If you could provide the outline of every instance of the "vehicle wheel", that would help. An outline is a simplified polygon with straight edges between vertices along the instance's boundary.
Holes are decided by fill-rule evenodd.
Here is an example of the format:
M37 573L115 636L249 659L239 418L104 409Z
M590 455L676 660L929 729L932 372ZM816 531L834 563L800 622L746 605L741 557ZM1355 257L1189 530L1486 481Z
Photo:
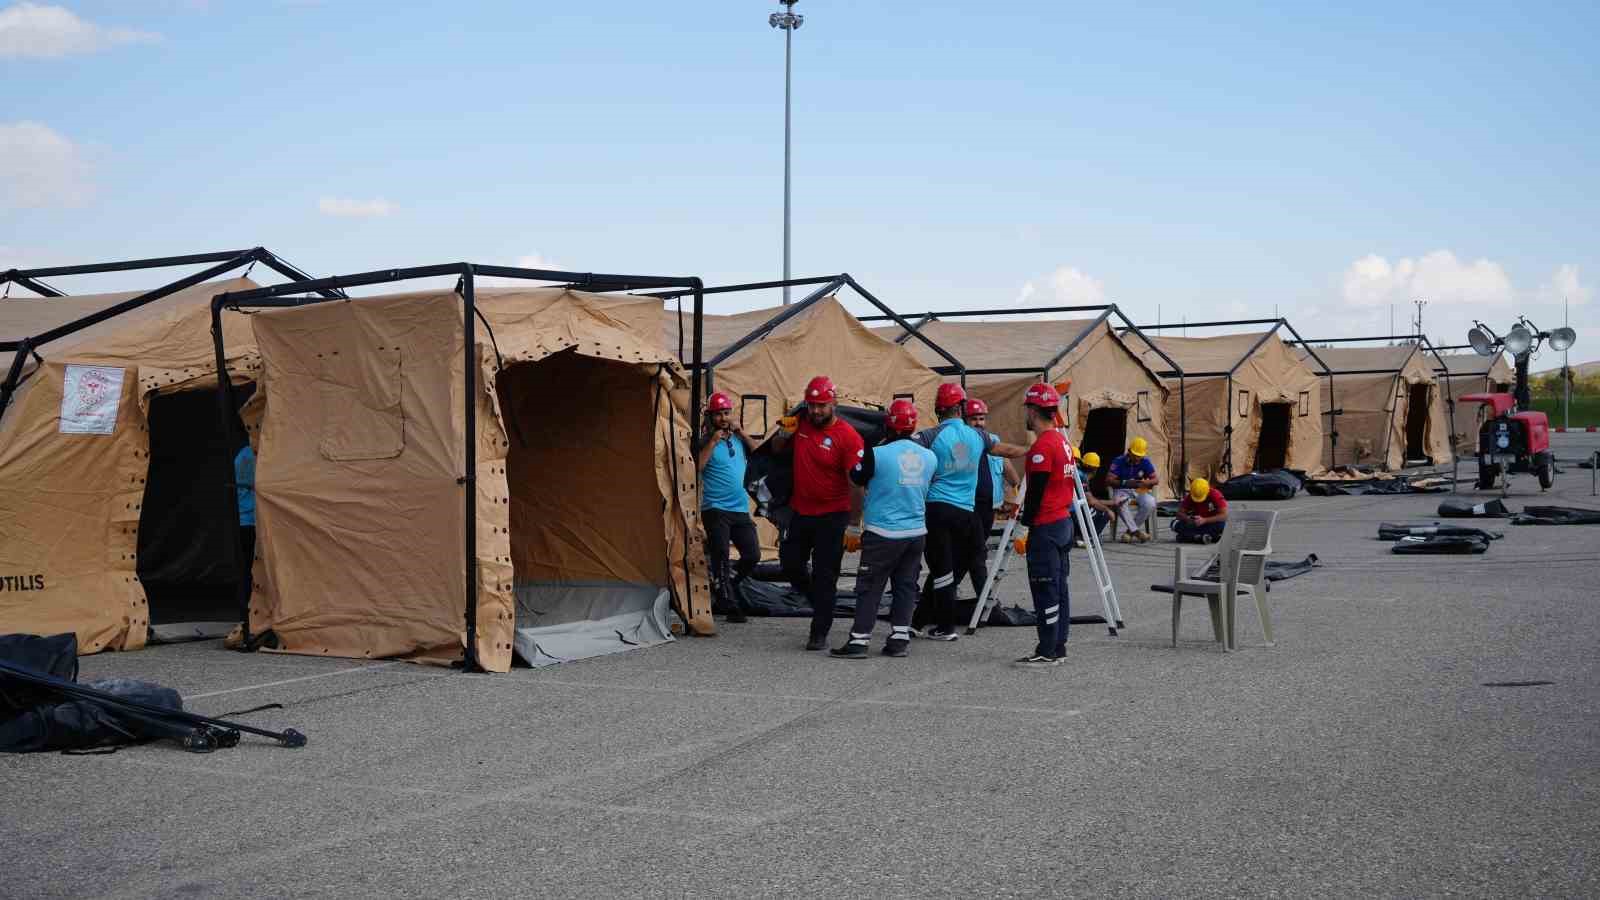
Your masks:
M1488 490L1494 488L1500 467L1497 465L1492 464L1480 466L1477 485L1478 489L1483 490Z
M1549 456L1545 456L1536 470L1536 473L1541 489L1547 491L1553 486L1554 476L1554 462Z

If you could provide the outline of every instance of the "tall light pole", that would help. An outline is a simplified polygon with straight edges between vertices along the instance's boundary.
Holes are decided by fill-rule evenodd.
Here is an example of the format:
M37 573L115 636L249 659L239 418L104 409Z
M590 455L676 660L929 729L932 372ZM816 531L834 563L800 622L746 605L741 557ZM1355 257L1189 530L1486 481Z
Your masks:
M793 7L799 0L778 0L786 9L782 12L774 12L769 17L769 26L785 31L785 95L784 138L784 217L783 240L783 279L787 282L791 277L790 259L791 255L790 224L791 188L791 153L790 144L791 122L790 100L791 96L791 63L792 33L803 24L803 16L793 13ZM783 305L790 305L790 287L784 286L783 291Z

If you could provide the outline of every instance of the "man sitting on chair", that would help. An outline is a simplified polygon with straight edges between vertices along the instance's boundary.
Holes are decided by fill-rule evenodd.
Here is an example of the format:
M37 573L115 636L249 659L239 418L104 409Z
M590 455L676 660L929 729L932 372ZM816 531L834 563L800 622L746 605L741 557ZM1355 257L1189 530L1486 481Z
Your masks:
M1228 511L1227 502L1219 490L1212 488L1205 478L1195 478L1191 484L1188 492L1181 500L1173 527L1178 541L1204 544L1215 543L1220 539L1225 527Z
M1113 501L1120 505L1118 516L1124 532L1117 539L1126 543L1147 541L1151 538L1140 531L1144 525L1156 512L1156 500L1152 489L1160 483L1154 465L1147 457L1148 445L1144 437L1135 437L1130 444L1127 452L1112 461L1106 482L1114 489Z

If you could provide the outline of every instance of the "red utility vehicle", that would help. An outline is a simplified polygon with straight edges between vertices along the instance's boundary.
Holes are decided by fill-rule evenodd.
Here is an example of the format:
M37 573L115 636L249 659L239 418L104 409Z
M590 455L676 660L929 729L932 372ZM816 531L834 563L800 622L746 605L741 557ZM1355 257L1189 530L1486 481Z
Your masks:
M1548 490L1553 484L1555 470L1554 457L1550 450L1549 426L1546 414L1538 411L1515 411L1515 399L1509 393L1473 393L1457 398L1457 402L1482 403L1488 408L1488 416L1479 431L1478 456L1479 473L1477 486L1480 490L1494 488L1497 477L1502 479L1502 490L1509 489L1509 476L1513 473L1530 473L1536 475L1542 490Z

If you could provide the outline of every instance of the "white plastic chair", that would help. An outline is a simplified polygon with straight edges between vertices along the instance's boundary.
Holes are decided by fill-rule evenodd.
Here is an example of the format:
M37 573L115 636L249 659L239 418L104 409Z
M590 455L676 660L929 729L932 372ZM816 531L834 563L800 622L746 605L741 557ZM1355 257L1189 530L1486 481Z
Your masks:
M1180 543L1175 550L1172 619L1172 642L1177 646L1182 603L1186 596L1203 597L1208 600L1215 639L1224 645L1224 651L1237 649L1236 618L1236 599L1242 594L1254 599L1262 626L1265 643L1270 647L1274 641L1265 595L1265 566L1271 551L1271 535L1277 515L1277 511L1231 511L1215 555L1211 557L1196 571L1187 567L1186 546ZM1203 574L1216 559L1220 561L1217 581L1204 578Z

